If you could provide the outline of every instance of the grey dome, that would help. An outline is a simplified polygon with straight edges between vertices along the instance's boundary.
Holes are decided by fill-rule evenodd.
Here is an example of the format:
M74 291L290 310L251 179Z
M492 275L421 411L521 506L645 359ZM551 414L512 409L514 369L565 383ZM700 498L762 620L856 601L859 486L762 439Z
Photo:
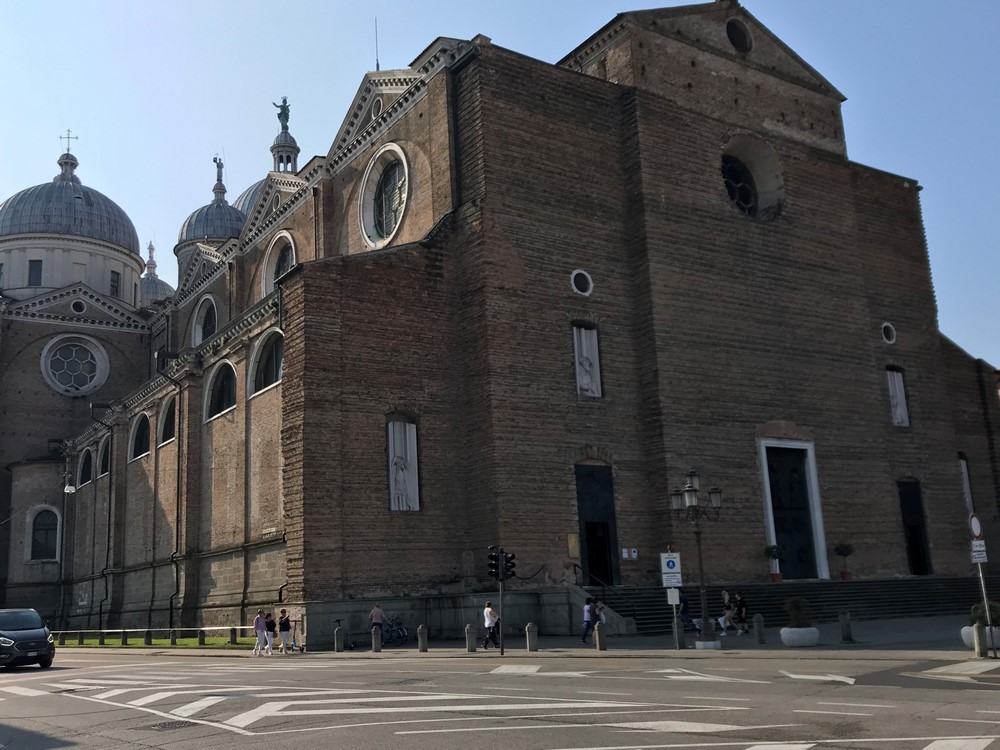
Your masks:
M273 142L273 146L293 146L297 147L297 143L295 139L288 130L283 130L278 133Z
M83 186L74 172L79 163L71 153L65 153L57 160L63 171L51 181L22 191L0 204L0 237L34 233L77 236L106 242L139 255L139 242L133 223L118 205L96 190Z
M165 281L159 278L156 273L155 248L151 241L148 245L148 258L146 264L146 273L140 280L139 290L141 307L149 307L156 302L172 297L175 292L174 288Z
M240 194L234 202L232 206L248 217L250 213L260 195L266 179L262 179L252 185Z
M184 222L179 233L178 243L195 240L222 240L239 237L246 221L246 215L225 200L226 189L222 181L223 161L217 157L213 160L217 166L217 181L213 189L215 199L210 203L194 211Z

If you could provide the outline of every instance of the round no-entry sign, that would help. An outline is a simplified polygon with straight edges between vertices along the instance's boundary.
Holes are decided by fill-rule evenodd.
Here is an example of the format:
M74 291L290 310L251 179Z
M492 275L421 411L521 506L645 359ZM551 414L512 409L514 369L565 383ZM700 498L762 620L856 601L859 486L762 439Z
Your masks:
M973 513L969 517L969 526L974 539L978 540L982 538L982 526L981 521L978 515Z

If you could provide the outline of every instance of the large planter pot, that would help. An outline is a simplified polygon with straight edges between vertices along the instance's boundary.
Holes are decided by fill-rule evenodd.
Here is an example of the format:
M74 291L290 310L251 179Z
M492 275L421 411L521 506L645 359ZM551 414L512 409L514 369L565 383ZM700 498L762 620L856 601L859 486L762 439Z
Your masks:
M770 575L772 582L778 583L782 581L782 573L778 572L771 572Z
M800 628L785 627L780 629L780 638L783 644L789 647L806 647L818 645L819 637L819 631L816 627Z
M988 648L1000 647L1000 626L993 626L992 628L988 627L983 628L985 641ZM961 629L961 637L966 647L970 649L974 647L973 626L966 626Z

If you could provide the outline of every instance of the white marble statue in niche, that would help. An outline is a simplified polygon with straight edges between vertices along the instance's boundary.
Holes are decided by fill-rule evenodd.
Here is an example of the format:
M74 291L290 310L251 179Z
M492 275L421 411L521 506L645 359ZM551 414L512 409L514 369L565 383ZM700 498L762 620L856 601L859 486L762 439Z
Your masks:
M404 421L392 421L387 424L389 467L390 511L420 511L419 495L416 424Z

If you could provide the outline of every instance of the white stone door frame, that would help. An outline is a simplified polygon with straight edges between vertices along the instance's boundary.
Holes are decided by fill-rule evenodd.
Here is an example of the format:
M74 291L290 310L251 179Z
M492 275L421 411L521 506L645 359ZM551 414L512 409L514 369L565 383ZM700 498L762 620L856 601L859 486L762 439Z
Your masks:
M827 554L822 509L815 458L814 443L810 441L767 438L758 438L757 442L762 478L767 544L772 545L776 543L776 538L766 451L768 447L795 449L805 451L806 455L805 468L807 475L808 494L818 578L829 579L830 575ZM771 572L779 572L778 561L771 561Z

